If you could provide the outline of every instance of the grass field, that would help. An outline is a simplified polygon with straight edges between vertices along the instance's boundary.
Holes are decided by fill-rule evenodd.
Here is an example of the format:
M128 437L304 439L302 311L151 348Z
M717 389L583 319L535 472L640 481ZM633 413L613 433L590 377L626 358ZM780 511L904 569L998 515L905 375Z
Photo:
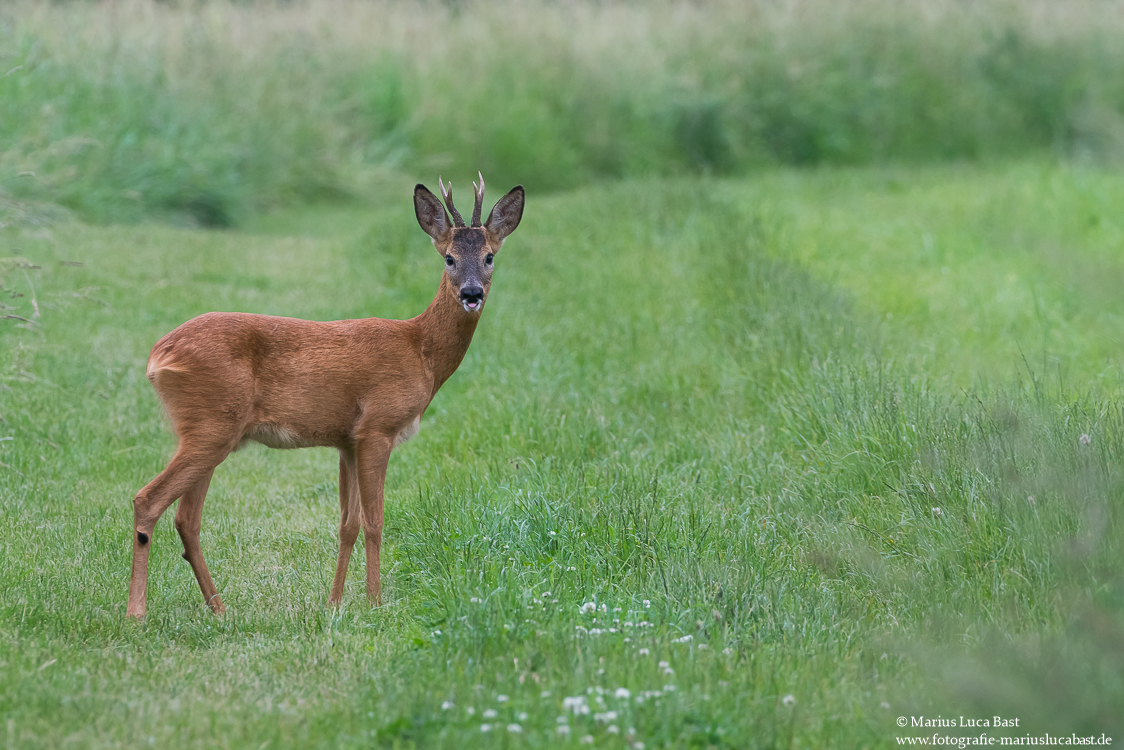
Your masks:
M409 178L386 184L372 209L335 205L250 217L238 231L190 231L159 224L98 227L11 206L0 241L0 319L0 732L8 747L567 747L888 747L935 730L897 727L898 716L1019 718L1019 727L988 733L1124 736L1124 543L1124 418L1121 385L1124 184L1115 172L1027 159L1004 164L778 170L743 178L636 179L529 198L524 222L499 256L491 300L466 361L429 407L420 435L391 457L384 550L384 608L367 609L356 555L342 611L324 608L337 546L336 458L331 451L244 449L218 469L205 512L202 544L229 614L217 620L204 607L167 515L155 531L146 622L125 622L132 495L159 470L175 445L143 368L151 343L183 320L209 310L242 310L320 319L414 316L430 301L443 266L412 217Z

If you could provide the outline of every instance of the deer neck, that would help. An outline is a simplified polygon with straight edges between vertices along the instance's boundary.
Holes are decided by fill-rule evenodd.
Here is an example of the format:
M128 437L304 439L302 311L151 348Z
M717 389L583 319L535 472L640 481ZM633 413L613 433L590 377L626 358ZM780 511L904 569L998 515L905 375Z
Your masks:
M425 312L414 319L421 333L421 354L434 378L433 390L434 394L458 367L468 349L480 317L480 313L467 313L460 302L457 291L449 282L448 277L443 275L437 294Z

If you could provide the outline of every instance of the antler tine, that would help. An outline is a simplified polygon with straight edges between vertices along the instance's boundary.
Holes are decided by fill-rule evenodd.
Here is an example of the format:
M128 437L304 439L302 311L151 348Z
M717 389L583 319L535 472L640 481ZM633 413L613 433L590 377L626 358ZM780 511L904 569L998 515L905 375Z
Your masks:
M481 172L478 171L478 176L480 181L478 186L474 181L473 185L475 189L475 203L472 218L472 227L481 227L481 217L483 198L485 187L484 179Z
M465 227L464 220L453 204L451 180L447 189L442 181L439 175L439 185L446 204L453 217L455 227Z

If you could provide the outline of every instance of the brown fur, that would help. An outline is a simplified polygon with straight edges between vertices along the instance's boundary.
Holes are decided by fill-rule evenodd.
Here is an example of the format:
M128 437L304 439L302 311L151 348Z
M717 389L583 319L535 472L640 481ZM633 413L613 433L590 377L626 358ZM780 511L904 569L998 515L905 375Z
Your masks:
M384 480L391 450L418 431L421 416L440 387L456 370L468 349L490 286L492 257L521 220L524 190L518 186L498 202L483 229L452 229L437 198L419 184L414 190L417 219L443 257L453 258L427 311L410 320L365 319L323 322L241 313L206 313L183 324L154 344L146 373L164 404L179 438L178 450L164 471L138 493L134 501L133 561L127 615L138 619L145 615L147 569L152 531L161 514L179 497L175 524L207 605L218 615L225 610L204 561L199 541L203 501L215 468L232 452L250 440L279 448L322 446L337 448L340 455L340 551L328 603L339 604L352 548L361 528L364 532L367 567L367 594L373 605L381 601L379 574ZM463 302L467 289L484 291L478 307L470 311ZM471 231L481 237L457 237Z

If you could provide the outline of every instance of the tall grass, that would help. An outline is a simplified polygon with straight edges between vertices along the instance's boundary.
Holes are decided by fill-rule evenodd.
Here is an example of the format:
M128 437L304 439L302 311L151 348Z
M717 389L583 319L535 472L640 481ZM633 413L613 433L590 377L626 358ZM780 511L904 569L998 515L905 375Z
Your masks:
M209 225L233 224L253 210L289 202L376 194L386 171L483 173L502 183L521 181L536 191L640 174L741 173L766 165L987 158L1047 150L1115 158L1124 153L1124 2L894 2L890 0L789 2L548 3L544 0L446 3L319 0L297 3L160 3L150 0L100 3L4 4L0 17L0 188L20 198L59 203L101 222L172 213Z

